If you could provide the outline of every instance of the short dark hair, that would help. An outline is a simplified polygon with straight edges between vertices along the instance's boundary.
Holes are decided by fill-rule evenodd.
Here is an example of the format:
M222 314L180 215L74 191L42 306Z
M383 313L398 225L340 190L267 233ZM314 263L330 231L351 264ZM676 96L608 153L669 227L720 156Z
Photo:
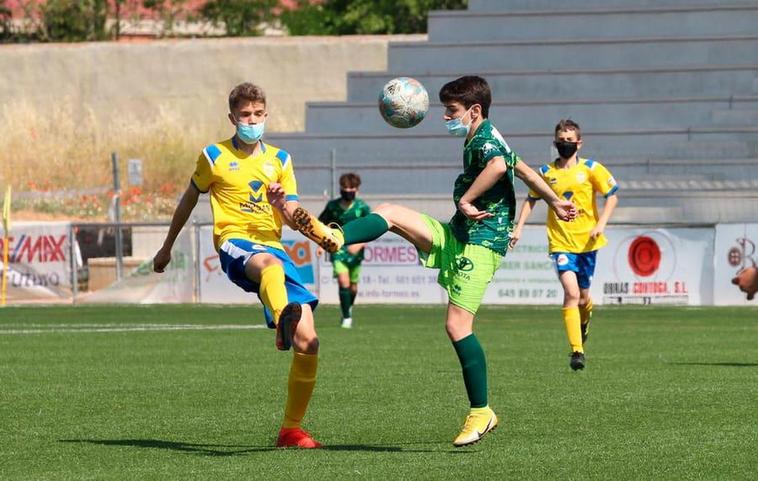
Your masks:
M569 119L561 119L558 123L555 128L555 134L561 131L575 131L578 140L581 139L581 129L578 123L573 120Z
M491 91L487 82L484 78L477 76L464 76L447 83L440 89L439 98L442 103L448 103L454 101L459 102L468 110L473 104L480 104L482 111L482 116L488 119L489 109L491 102Z
M238 85L230 92L229 99L229 108L231 112L246 102L254 102L259 101L266 105L266 97L262 88L249 82L245 82Z
M347 188L358 188L361 184L361 179L359 175L354 173L346 173L341 175L339 179L339 183L340 187Z

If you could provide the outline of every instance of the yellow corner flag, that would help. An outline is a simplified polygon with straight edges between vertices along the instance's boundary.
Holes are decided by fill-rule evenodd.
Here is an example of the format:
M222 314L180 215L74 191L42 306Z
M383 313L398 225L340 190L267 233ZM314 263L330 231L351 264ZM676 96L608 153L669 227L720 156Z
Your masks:
M3 205L2 221L4 233L3 242L3 265L1 286L0 305L6 306L7 279L9 268L9 243L11 218L11 186L8 184L5 194Z
M10 229L11 215L11 186L8 184L5 194L3 206L3 211L2 218L5 235L7 235Z

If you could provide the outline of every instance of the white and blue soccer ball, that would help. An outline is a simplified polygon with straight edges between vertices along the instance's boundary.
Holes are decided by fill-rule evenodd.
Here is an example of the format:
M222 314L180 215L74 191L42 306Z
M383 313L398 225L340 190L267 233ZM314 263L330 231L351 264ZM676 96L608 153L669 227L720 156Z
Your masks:
M379 96L378 103L380 113L384 120L390 125L397 128L412 128L423 120L429 108L429 99L428 92L420 82L415 79L407 77L399 77L391 80L385 84Z

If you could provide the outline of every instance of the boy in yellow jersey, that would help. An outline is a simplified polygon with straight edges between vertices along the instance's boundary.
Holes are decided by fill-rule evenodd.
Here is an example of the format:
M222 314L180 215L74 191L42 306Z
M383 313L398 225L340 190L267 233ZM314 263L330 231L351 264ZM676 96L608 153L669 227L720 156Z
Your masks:
M583 369L585 365L584 349L593 307L590 295L590 287L595 268L596 251L608 243L603 233L618 201L616 181L608 170L598 162L578 157L577 152L582 147L581 130L578 124L571 120L562 120L556 125L554 143L560 157L552 163L542 166L539 171L541 176L558 196L572 201L577 209L577 217L569 222L561 221L552 211L548 211L547 224L549 251L564 291L563 318L571 349L570 366L573 370ZM522 208L517 225L511 236L510 247L514 247L520 238L522 229L540 195L532 190ZM596 202L596 193L606 196L605 206L599 214Z
M164 244L153 259L155 272L162 272L171 260L170 253L177 236L189 217L201 193L209 193L214 221L213 242L219 253L221 267L231 281L247 292L256 293L262 301L267 324L276 330L276 347L286 351L294 344L294 354L289 375L288 391L283 424L277 440L277 447L317 448L321 445L300 427L315 384L318 360L319 341L314 327L313 310L318 304L317 298L304 287L294 265L280 243L283 222L292 224L292 213L299 205L292 161L288 153L261 140L267 116L265 94L261 88L250 83L242 83L234 88L229 95L229 119L237 131L232 138L205 147L198 157L194 174L174 213ZM277 199L270 204L269 196Z

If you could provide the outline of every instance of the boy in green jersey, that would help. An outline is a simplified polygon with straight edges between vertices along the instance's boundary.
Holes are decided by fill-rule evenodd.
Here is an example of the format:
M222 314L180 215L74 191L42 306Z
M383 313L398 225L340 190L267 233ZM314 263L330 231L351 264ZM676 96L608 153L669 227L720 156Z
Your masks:
M456 211L449 223L442 223L428 216L399 205L382 204L370 215L344 225L343 232L327 227L301 208L293 215L299 231L328 250L335 250L339 247L374 240L389 230L403 237L416 246L426 267L439 269L438 283L447 290L449 298L445 327L461 364L464 382L470 403L470 411L460 433L452 443L456 446L466 446L478 442L482 436L496 427L499 420L488 404L487 373L484 351L473 331L473 321L487 287L507 250L516 207L513 179L515 175L541 196L562 220L570 220L577 214L571 201L559 199L544 181L514 153L488 118L492 95L485 79L477 76L465 76L444 85L438 95L445 108L444 117L449 134L466 139L463 145L463 171L455 181L453 195Z
M342 319L341 324L342 328L352 328L352 307L357 296L361 265L363 258L363 244L355 244L348 246L344 246L330 256L333 267L334 276L337 280ZM323 223L328 225L332 223L342 226L349 222L368 215L371 211L370 206L357 196L361 182L360 176L354 173L346 173L339 178L340 192L340 197L330 200L318 218ZM323 251L320 247L317 255L321 255Z

